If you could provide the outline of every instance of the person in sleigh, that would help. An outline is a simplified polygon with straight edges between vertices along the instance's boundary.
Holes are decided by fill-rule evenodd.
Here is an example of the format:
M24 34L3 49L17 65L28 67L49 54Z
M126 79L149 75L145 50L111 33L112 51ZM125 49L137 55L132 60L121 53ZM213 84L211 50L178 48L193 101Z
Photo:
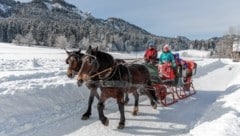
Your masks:
M180 66L181 67L184 74L181 75L184 77L183 80L185 84L185 90L189 90L190 88L190 87L192 80L192 75L196 73L195 72L197 65L194 61L188 60L184 60L179 57L179 54L175 54L175 59L177 66Z
M160 78L164 80L174 80L175 78L175 72L174 72L176 68L176 65L173 53L172 53L168 44L167 44L163 46L163 51L159 57L159 62L158 69Z
M148 45L148 49L145 51L144 58L145 63L154 64L158 63L157 62L157 57L158 53L155 47L154 46L154 45L151 41Z

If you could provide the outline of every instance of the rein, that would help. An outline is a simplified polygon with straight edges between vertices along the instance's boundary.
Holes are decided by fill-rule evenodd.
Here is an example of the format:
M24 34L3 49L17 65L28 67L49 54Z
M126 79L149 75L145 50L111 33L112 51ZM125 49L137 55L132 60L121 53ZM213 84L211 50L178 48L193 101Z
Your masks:
M101 74L105 72L112 71L114 68L115 67L119 65L120 64L117 64L113 66L105 69L103 71L97 72L97 73L90 76L89 75L89 79L93 78L100 75ZM138 58L140 59L136 59L130 62L126 63L127 64L131 64L135 62L143 60L143 58ZM87 54L86 55L93 57L95 60L96 58L97 57L90 54L85 53ZM131 59L126 59L129 60L133 60Z
M94 74L90 76L88 76L88 79L90 79L98 76L106 72L110 72L114 70L114 72L113 72L106 77L106 78L100 80L107 80L109 79L116 73L117 69L116 67L120 64L116 64L112 66L101 71ZM133 61L125 63L128 64L126 65L131 64L135 62L143 60L143 58L138 58L140 59L133 59L135 60L131 59L126 59L129 60L133 60ZM128 75L129 81L127 81L131 83L132 77L128 68ZM84 54L88 56L89 56L95 59L97 59L96 56L86 53ZM115 71L114 69L115 67Z
M112 71L114 68L115 67L118 65L114 65L114 66L107 68L102 71L96 73L96 74L89 76L89 80L90 79L94 77L98 76L103 73L105 72Z

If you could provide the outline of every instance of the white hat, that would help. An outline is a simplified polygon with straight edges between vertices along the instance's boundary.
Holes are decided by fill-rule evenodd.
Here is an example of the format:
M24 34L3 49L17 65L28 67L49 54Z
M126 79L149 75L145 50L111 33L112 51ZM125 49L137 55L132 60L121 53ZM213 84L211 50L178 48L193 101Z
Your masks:
M164 52L165 51L169 51L170 49L169 50L169 45L167 44L166 43L163 47Z

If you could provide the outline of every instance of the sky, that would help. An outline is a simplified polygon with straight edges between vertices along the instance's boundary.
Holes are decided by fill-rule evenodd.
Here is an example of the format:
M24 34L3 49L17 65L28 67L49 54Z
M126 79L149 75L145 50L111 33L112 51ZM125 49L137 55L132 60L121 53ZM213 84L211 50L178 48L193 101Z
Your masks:
M129 94L130 100L125 109L126 124L124 130L118 130L119 114L118 108L115 99L108 99L105 104L104 112L109 121L109 126L103 126L99 120L97 109L97 101L95 98L92 108L92 114L88 120L81 120L81 116L86 112L89 94L89 90L85 85L78 87L76 81L76 77L71 79L67 77L66 72L68 66L65 62L67 55L65 50L56 48L19 46L9 43L0 43L0 127L0 135L3 136L160 136L239 136L240 127L240 64L227 59L209 58L210 52L195 50L187 50L179 52L181 57L183 54L188 56L187 60L194 60L198 65L197 73L193 78L193 83L196 90L196 94L186 98L166 107L159 103L156 110L150 106L149 99L143 95L140 96L139 110L137 117L132 115L134 101L133 96ZM108 52L115 58L136 58L136 53L130 54L112 52ZM139 57L143 56L142 52Z
M221 36L228 33L230 27L234 27L235 29L240 30L240 17L238 16L240 12L240 0L147 0L149 1L143 0L64 0L74 5L84 12L90 12L93 16L97 18L106 19L110 17L115 17L123 19L128 22L144 29L153 34L160 36L174 37L179 36L185 36L190 39L208 39L217 36ZM20 0L18 1L27 2L31 0Z

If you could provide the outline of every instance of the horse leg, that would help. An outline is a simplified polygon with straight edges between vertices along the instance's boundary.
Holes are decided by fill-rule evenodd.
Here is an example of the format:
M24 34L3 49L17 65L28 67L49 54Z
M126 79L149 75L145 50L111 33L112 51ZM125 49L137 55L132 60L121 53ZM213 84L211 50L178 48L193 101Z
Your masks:
M155 110L157 107L157 102L158 104L157 97L154 90L152 89L145 89L147 90L146 93L150 100L151 107L152 106Z
M129 100L129 96L127 92L125 92L125 98L124 103L125 105L128 104Z
M96 98L99 99L99 94L97 92L97 88L93 87L95 88L91 88L90 95L88 101L88 106L87 111L83 114L81 119L84 120L90 119L89 118L91 114L91 110L92 104L94 100L94 96L98 97Z
M133 95L135 99L134 108L132 114L133 115L137 115L138 111L139 97L139 95L137 91L133 92Z
M104 105L104 101L106 100L101 100L100 98L100 102L99 100L97 107L99 115L99 119L102 123L103 125L108 126L109 124L109 119L108 121L107 117L104 116L104 112L103 111L105 106Z
M125 119L124 106L124 102L123 98L124 100L123 96L122 99L120 96L118 99L117 97L117 102L120 113L120 121L118 127L118 129L123 129L125 126Z

